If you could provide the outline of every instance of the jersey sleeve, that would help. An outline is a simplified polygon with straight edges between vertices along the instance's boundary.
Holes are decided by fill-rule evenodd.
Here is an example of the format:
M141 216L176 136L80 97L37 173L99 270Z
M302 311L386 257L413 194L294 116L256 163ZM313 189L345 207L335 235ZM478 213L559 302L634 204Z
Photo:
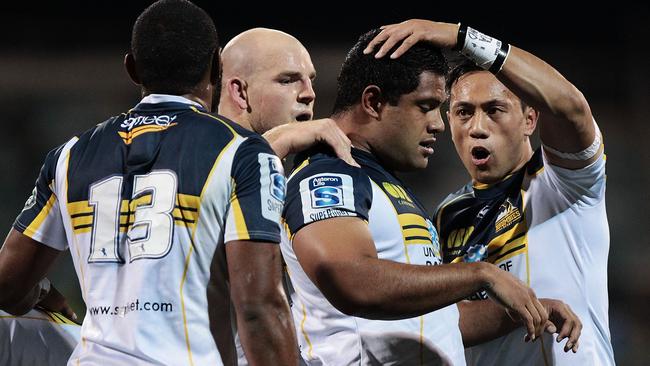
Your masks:
M269 145L260 137L249 137L238 149L235 154L231 171L232 187L225 231L225 242L236 240L262 241L280 243L280 219L286 191L286 184L283 167L280 160L273 152Z
M358 217L367 221L372 201L372 189L369 178L360 168L352 167L340 159L328 158L311 163L295 173L289 180L287 186L287 198L283 214L284 221L291 237L303 227L314 222L325 220L337 217Z
M580 200L588 204L594 204L602 200L605 195L605 188L606 176L605 172L606 162L606 157L603 152L593 163L583 168L572 170L553 165L546 158L546 154L541 154L543 155L545 171L542 174L546 180L551 189L559 193L568 200L573 201Z
M49 152L41 169L34 188L23 209L15 221L13 227L20 232L36 241L58 250L63 250L67 249L67 240L57 197L54 191L55 183L56 170L63 146Z

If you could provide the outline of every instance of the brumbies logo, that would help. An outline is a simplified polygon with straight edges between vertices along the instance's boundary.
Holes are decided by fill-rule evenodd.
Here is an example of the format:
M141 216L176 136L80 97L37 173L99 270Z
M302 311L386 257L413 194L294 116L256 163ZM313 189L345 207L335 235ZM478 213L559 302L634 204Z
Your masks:
M322 208L339 206L343 205L344 200L342 186L343 182L341 177L337 176L325 175L311 178L309 182L309 188L311 199L311 208Z
M499 209L499 212L496 218L495 231L498 232L505 228L506 228L517 222L521 219L521 214L518 208L510 202L509 198L504 202Z

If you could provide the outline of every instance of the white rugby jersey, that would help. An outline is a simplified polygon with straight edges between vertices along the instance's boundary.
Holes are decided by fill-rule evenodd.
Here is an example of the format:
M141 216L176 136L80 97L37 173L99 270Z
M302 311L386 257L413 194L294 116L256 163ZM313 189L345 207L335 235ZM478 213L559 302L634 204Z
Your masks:
M303 227L314 222L340 216L358 217L367 221L379 258L397 262L421 265L435 265L441 263L437 233L424 209L396 177L384 169L371 154L353 148L352 155L362 168L352 167L341 160L324 153L313 154L294 171L287 184L287 198L283 215L285 231L281 247L293 288L292 299L292 311L302 358L309 365L418 365L444 364L465 365L463 346L459 328L459 313L455 304L422 316L402 320L380 321L345 315L333 307L303 271L292 248L292 236Z
M237 363L233 335L235 321L230 302L224 244L233 240L280 242L280 220L285 186L282 165L264 139L219 116L211 115L185 98L152 94L127 113L109 119L50 153L42 169L33 195L16 221L15 228L37 241L59 250L70 248L88 312L82 325L81 340L70 360L70 364L133 365L148 364L183 365L231 365Z
M79 340L80 334L80 326L56 312L34 309L21 316L16 316L0 311L0 365L4 366L17 365L65 365Z
M537 342L523 342L525 331L521 328L490 342L469 348L466 353L468 364L478 365L611 365L615 363L611 342L608 317L607 263L609 246L609 233L605 207L605 155L584 169L572 170L557 167L547 162L540 147L523 169L494 185L467 186L446 198L437 211L436 223L440 233L444 262L472 262L481 260L491 262L529 284L538 297L560 299L569 305L582 321L583 327L577 354L563 352L565 341L558 343L547 333ZM474 295L473 300L486 299L485 292Z

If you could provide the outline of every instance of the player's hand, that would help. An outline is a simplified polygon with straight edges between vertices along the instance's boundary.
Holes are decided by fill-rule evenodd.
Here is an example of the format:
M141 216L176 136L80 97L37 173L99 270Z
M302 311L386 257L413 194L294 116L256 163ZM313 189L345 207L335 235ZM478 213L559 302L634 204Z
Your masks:
M375 55L375 58L380 58L386 55L396 45L401 42L399 46L390 56L390 58L397 58L403 54L414 45L422 40L431 43L435 46L442 48L451 48L455 46L458 32L458 24L442 23L419 19L412 19L396 24L386 25L381 27L382 31L372 40L364 50L364 54L370 54L380 43L384 42Z
M353 166L360 167L351 156L351 141L332 119L327 118L323 119L301 122L294 122L279 126L267 131L263 136L269 143L275 152L280 158L284 158L289 154L296 153L307 149L319 143L323 142L331 146L338 157Z
M493 300L498 302L505 307L508 314L514 321L523 324L527 330L527 336L534 340L539 338L547 325L548 319L548 313L546 309L537 298L533 290L517 278L493 265L489 263L488 272L488 280L490 285L485 289Z
M557 342L561 342L565 338L569 337L564 347L564 351L567 352L571 349L573 353L576 353L579 347L578 342L583 327L581 321L568 305L559 300L543 298L540 301L547 311L549 315L549 320L546 326L546 331L551 334L558 333Z
M46 296L40 301L35 306L51 311L58 312L62 314L73 321L78 322L78 318L76 314L67 302L66 298L52 285L51 285L50 289Z

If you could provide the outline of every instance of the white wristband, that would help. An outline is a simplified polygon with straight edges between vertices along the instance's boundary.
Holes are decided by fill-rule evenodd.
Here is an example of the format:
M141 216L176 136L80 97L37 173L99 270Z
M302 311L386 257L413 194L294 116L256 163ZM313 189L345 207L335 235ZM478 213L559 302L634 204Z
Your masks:
M566 160L582 161L590 159L596 155L600 149L601 143L601 135L600 131L594 121L596 131L594 140L590 146L583 150L575 153L570 153L562 152L543 144L544 149L549 152L556 156Z
M470 27L460 25L458 35L457 44L456 48L465 56L474 61L478 66L495 74L500 71L510 51L510 45L502 43L500 40L486 35Z
M51 289L51 283L49 279L48 278L44 278L39 282L40 292L37 303L38 302L39 302L45 298L47 296Z

